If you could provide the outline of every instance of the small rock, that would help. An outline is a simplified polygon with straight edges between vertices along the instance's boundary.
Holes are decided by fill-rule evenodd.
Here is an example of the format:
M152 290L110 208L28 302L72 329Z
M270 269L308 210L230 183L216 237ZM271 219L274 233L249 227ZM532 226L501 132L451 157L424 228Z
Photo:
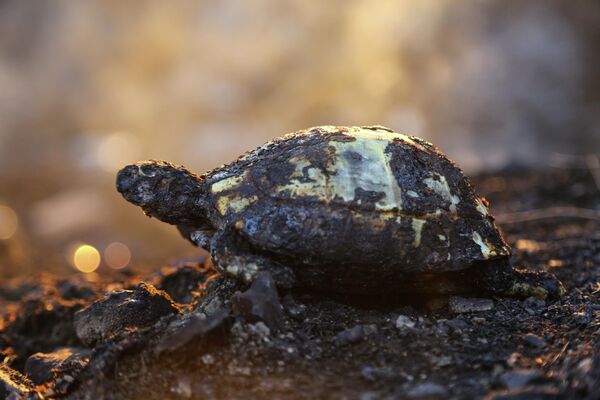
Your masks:
M399 315L396 320L395 323L396 328L401 330L405 330L414 328L416 324L411 318L405 315Z
M257 335L262 338L268 338L271 334L271 332L269 328L266 324L261 321L249 326L249 330Z
M365 335L364 326L360 325L355 326L355 327L341 331L336 336L335 341L337 345L341 346L345 345L359 342L364 339Z
M584 310L574 313L574 317L573 322L578 325L583 326L585 326L591 323L593 319L593 313L591 309L592 308L585 310Z
M522 387L527 385L531 382L541 377L540 371L536 369L517 369L510 371L506 372L500 376L500 381L504 387L510 389Z
M213 365L215 362L215 357L210 354L206 354L202 356L201 357L201 361L206 365Z
M195 339L205 336L214 331L222 327L229 318L229 311L226 309L222 309L209 316L193 316L188 323L178 328L163 338L158 344L155 349L155 353L159 354L166 351L174 351L186 345Z
M74 375L83 370L88 363L91 351L86 349L68 348L60 348L51 353L35 353L28 358L25 365L25 373L37 386L52 380L55 372L63 375L67 373Z
M374 368L370 366L366 366L361 369L361 376L366 380L373 382L377 380L376 372Z
M593 370L593 367L594 363L592 359L588 357L580 361L576 367L582 374L587 375Z
M434 383L426 382L417 385L412 388L406 392L407 398L438 398L445 397L448 391L441 385Z
M241 316L248 322L253 323L261 321L265 323L272 331L277 331L283 328L283 315L282 308L274 282L269 272L260 272L257 277L248 290L242 293L238 291L232 296L231 300L232 308L235 314Z
M378 330L377 325L373 324L369 324L367 325L363 325L365 336L369 336L374 335L378 333Z
M363 379L374 382L380 380L387 380L392 379L398 375L393 368L388 366L383 367L363 366L360 373Z
M85 345L92 345L105 342L130 329L142 328L150 326L163 316L179 312L179 308L175 305L167 293L157 289L153 286L142 282L133 290L115 291L76 313L74 323L77 336Z
M287 294L283 299L282 304L285 310L290 317L297 319L301 319L306 311L306 306L303 304L298 304L294 299L291 294Z
M492 310L494 307L494 303L491 299L475 298L465 298L457 296L451 296L449 302L449 307L451 312L456 313L479 312Z
M438 367L444 367L453 364L453 362L452 357L448 356L439 356L441 357L435 359L434 362L435 366Z
M449 327L452 331L457 332L461 332L464 330L468 329L470 325L469 324L468 322L462 319L458 318L454 318L454 319L444 321L444 324Z
M193 394L191 382L190 378L186 376L180 376L177 380L177 385L171 388L171 391L181 397L186 398L191 398Z
M533 297L529 297L523 301L524 306L530 308L534 309L538 309L544 307L547 303L542 299L532 296Z
M525 357L520 353L516 352L514 352L506 359L506 363L509 367L513 368L520 364L521 360Z
M533 309L526 307L525 310L526 313L531 316L535 315L535 311Z
M546 341L540 337L534 334L530 333L528 333L523 337L523 341L525 345L535 348L544 348L546 345Z
M33 383L27 378L17 371L9 367L5 363L0 363L0 398L5 399L42 399L34 390Z

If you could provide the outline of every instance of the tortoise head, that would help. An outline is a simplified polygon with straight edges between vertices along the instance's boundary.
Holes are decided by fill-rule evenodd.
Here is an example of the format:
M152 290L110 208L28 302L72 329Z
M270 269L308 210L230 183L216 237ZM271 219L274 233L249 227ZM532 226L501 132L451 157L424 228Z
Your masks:
M136 163L123 168L118 172L116 183L117 189L126 200L141 207L147 215L155 217L162 221L175 225L186 224L192 225L203 222L206 218L205 200L203 180L183 167L174 165L163 161L150 160Z

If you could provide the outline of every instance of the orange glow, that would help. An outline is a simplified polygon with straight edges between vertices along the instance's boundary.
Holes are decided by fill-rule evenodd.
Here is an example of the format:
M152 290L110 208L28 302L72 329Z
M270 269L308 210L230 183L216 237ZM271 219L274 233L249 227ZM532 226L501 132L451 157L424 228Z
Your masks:
M531 253L539 251L543 249L544 248L543 243L534 241L533 240L519 239L516 243L516 248L523 251L531 252Z
M99 267L101 258L99 253L97 249L90 245L85 244L79 246L75 251L72 258L73 264L80 272L90 273L94 271Z
M547 264L549 268L557 268L562 267L564 266L564 262L562 260L556 259L550 259Z
M6 240L11 238L15 233L18 227L18 218L16 213L10 207L6 206L0 205L0 240Z
M134 137L127 133L123 132L114 132L101 140L97 149L97 160L101 168L108 172L114 172L131 160L138 158L138 146Z
M113 242L107 246L104 252L104 257L106 264L110 267L114 269L121 269L127 266L131 259L131 253L129 249L125 244L117 242Z

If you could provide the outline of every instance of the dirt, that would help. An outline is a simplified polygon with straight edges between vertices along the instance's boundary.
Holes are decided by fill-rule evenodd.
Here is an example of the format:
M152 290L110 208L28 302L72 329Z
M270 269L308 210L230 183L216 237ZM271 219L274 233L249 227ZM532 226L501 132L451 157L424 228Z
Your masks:
M168 267L150 276L128 273L103 276L93 281L83 276L61 278L45 275L4 283L0 288L0 346L6 365L17 371L23 398L126 399L203 398L354 398L365 399L394 398L600 399L600 192L591 173L587 169L568 168L534 171L517 168L474 178L475 186L489 201L513 253L513 264L524 269L553 271L569 292L558 301L545 301L534 298L523 299L432 296L404 296L377 298L330 296L326 293L279 292L279 297L261 294L215 276L208 260ZM114 290L135 288L141 280L153 285L181 310L135 327L130 325L95 345L89 358L78 357L75 367L53 355L52 379L36 386L26 380L26 361L32 354L53 352L56 348L69 347L70 358L78 350L90 352L77 335L74 325L75 313ZM232 308L229 300L237 290L241 305ZM271 310L279 301L283 307L283 316ZM525 210L539 210L534 213L520 213Z

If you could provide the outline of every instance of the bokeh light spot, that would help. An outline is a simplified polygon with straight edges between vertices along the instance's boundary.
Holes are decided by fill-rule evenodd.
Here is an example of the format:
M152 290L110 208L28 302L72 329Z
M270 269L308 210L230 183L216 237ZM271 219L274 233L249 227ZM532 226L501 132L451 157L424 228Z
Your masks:
M107 246L104 252L104 257L106 264L110 267L114 269L121 269L125 267L129 264L131 257L131 253L129 249L125 244L117 242L113 242Z
M0 205L0 240L6 240L11 238L15 233L18 227L18 219L17 215L14 210L7 206Z
M99 267L101 258L100 254L96 248L90 245L85 244L78 247L73 254L73 264L78 270L82 272L89 273L95 271Z

